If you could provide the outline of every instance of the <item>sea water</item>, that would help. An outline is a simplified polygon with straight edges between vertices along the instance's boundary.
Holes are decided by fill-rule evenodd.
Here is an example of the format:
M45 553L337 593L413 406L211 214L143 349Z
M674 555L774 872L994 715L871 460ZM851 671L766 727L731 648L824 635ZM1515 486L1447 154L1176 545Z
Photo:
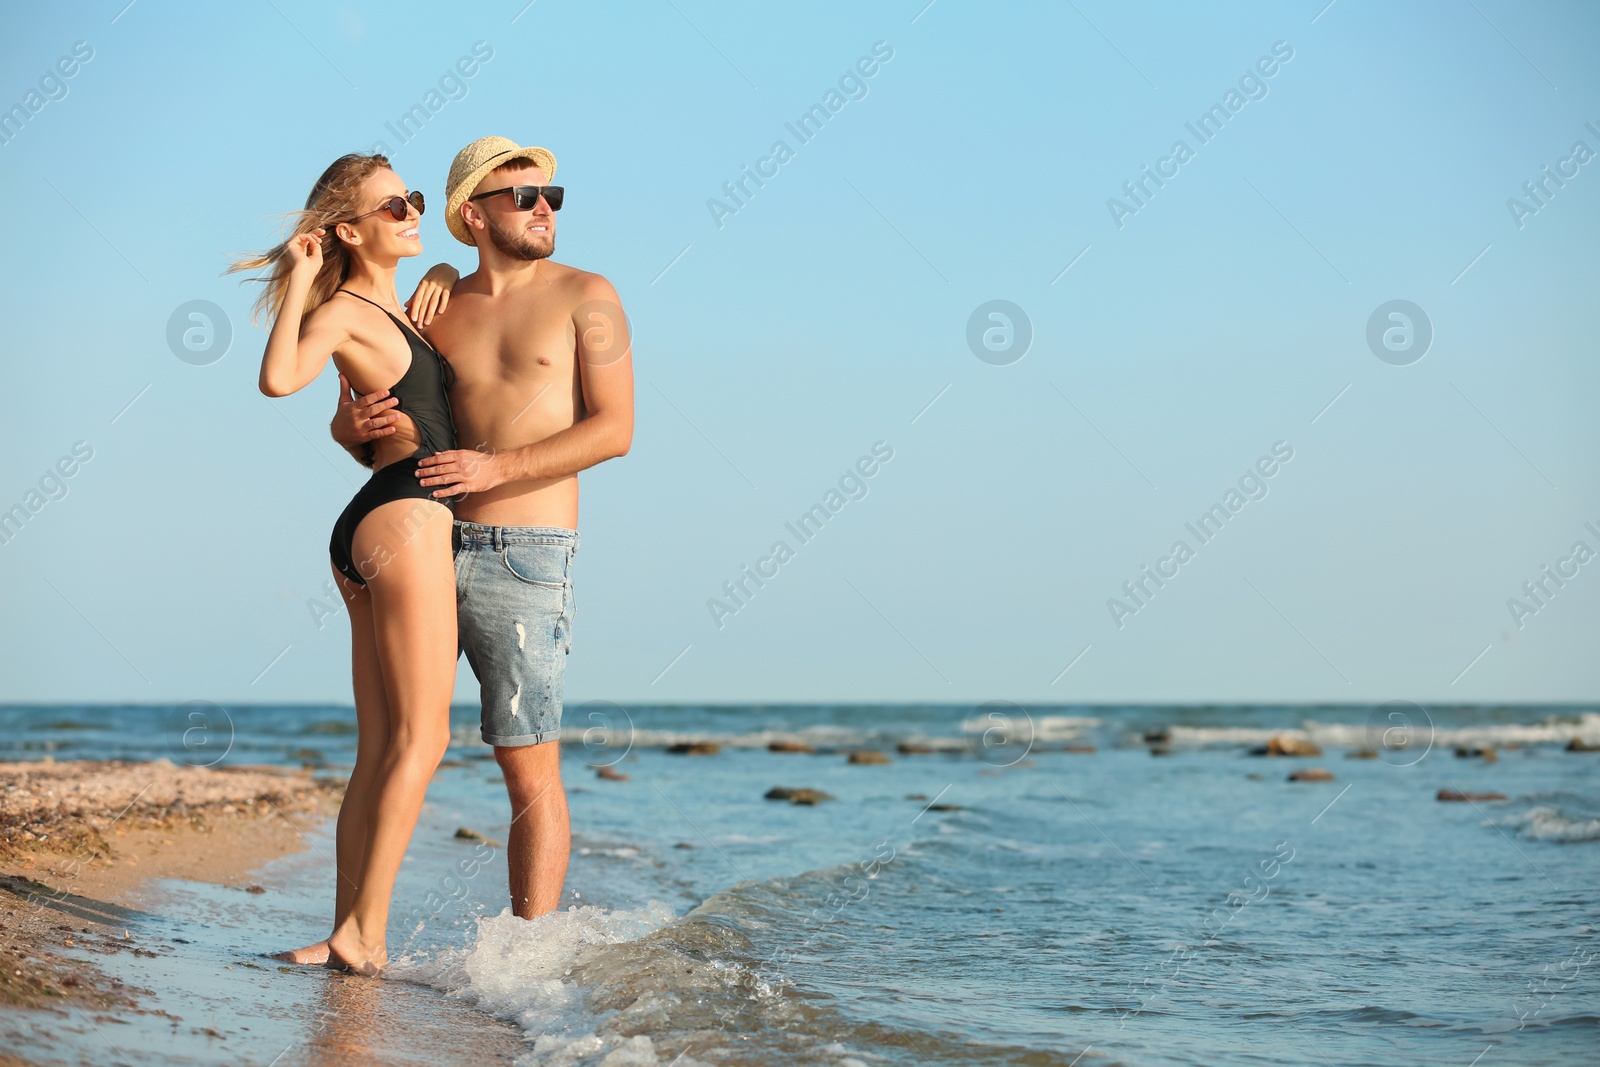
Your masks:
M508 913L504 848L510 813L498 766L477 737L474 709L456 709L453 745L435 781L396 890L390 933L393 987L429 990L521 1028L523 1063L547 1065L874 1064L1585 1064L1600 1061L1600 753L1565 750L1600 743L1600 713L1576 707L899 707L865 706L622 707L599 703L568 708L562 762L574 836L562 909L530 923ZM338 776L353 756L353 711L334 707L225 707L178 708L0 707L0 759L116 757L227 764L301 764ZM268 893L228 898L226 952L306 943L326 934L333 887L331 827L258 875ZM167 922L217 913L213 891L175 885ZM261 996L293 998L320 973L254 974ZM1313 741L1323 755L1286 759L1252 754L1277 736ZM764 798L774 786L820 789L834 798L809 806ZM1504 794L1507 799L1441 803L1439 790ZM1315 766L1333 772L1333 781L1288 782L1290 771ZM889 764L848 763L854 749L883 751ZM710 741L715 754L677 754L673 744ZM815 753L769 752L773 741L810 744ZM186 1046L193 1062L232 1062ZM466 827L495 843L455 836Z

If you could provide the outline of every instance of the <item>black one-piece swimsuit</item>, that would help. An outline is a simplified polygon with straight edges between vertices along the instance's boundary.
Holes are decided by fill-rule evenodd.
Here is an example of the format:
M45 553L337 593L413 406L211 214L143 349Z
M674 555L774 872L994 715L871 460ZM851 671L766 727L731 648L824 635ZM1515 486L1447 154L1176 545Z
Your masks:
M353 560L353 541L357 527L368 514L385 503L405 499L432 500L435 487L422 486L415 473L421 460L438 452L456 448L456 433L446 391L454 382L453 370L441 354L380 304L347 290L339 290L382 309L406 337L412 354L409 368L389 392L399 401L395 409L408 415L419 431L420 445L411 455L376 470L343 511L333 529L329 548L333 563L340 573L362 587L383 563L383 559ZM453 507L453 499L434 500Z

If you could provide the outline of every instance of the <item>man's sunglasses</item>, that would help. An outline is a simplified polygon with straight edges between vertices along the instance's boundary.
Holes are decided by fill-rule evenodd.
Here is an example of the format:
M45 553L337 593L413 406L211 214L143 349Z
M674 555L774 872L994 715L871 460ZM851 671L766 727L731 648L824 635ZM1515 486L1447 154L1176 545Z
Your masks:
M389 211L394 221L404 221L408 216L408 205L415 208L419 216L425 212L425 200L421 191L411 191L405 197L394 196L373 210L348 220L353 222L385 210Z
M533 209L542 195L552 212L561 210L564 197L564 187L553 185L541 186L527 185L508 187L477 194L467 199L474 201L507 192L513 194L514 206L520 210Z

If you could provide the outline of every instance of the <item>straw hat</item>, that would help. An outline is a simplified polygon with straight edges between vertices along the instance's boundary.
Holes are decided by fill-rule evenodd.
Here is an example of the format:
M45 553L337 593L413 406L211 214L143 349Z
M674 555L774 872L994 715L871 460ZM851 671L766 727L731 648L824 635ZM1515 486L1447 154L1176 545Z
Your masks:
M460 215L461 205L472 195L483 178L493 170L515 159L528 158L544 169L547 182L553 179L557 162L550 152L541 147L521 147L506 137L489 136L473 142L459 152L452 163L447 181L446 221L451 233L464 244L475 245L475 240Z

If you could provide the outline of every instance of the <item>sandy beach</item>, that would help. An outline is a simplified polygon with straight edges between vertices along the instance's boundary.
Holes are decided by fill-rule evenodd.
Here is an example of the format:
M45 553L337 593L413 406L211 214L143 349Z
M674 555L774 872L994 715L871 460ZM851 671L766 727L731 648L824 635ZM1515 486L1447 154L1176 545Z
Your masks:
M0 764L0 989L0 1065L22 1064L156 1062L120 1048L121 1033L160 1023L185 1045L198 1040L210 1048L206 1060L257 1062L254 1052L228 1059L228 1029L212 1022L217 1010L184 982L151 989L115 977L112 957L129 954L149 960L180 958L189 940L171 936L158 920L185 920L168 912L171 879L257 896L273 892L256 877L266 863L309 847L305 830L325 826L337 810L343 783L282 767L195 768L163 761L48 761ZM285 1036L283 1064L299 1062L411 1062L439 1052L437 1035L460 1027L462 1014L470 1014L487 1061L508 1061L520 1047L514 1030L426 991L373 991L371 982L315 970L307 972L330 987L325 998L333 1025L299 1026ZM290 971L264 960L237 967ZM263 946L281 934L262 929Z
M144 903L144 883L151 877L180 878L231 886L247 887L249 872L270 859L301 847L299 826L292 820L325 817L337 810L338 787L277 768L211 770L168 763L49 761L0 764L0 874L1 947L8 965L0 973L0 1006L37 1008L64 1004L104 1009L136 1006L132 991L111 984L96 968L58 954L61 947L99 952L138 951L138 945L121 920Z

